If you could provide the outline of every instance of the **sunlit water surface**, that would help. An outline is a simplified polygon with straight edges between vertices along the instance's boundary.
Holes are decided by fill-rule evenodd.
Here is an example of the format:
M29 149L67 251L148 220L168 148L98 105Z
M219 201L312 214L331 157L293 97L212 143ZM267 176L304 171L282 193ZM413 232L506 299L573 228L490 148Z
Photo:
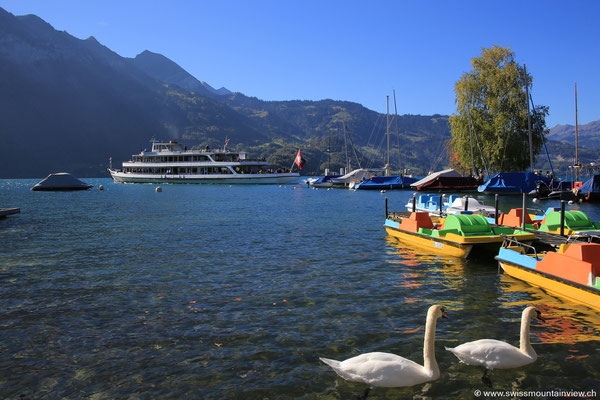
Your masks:
M514 390L600 390L599 315L591 309L547 294L542 290L498 273L493 256L469 260L429 255L406 247L387 237L383 228L385 195L389 198L390 210L401 210L413 193L405 191L383 193L340 190L314 190L301 186L163 185L163 193L156 193L154 185L118 185L105 178L86 181L106 189L67 193L30 192L37 180L0 180L0 207L21 207L21 213L0 221L0 398L72 398L345 399L358 397L366 387L339 379L318 357L344 359L369 351L393 352L421 363L426 308L435 303L447 306L449 319L438 321L436 352L442 374L440 380L411 388L373 389L369 399L428 398L444 399L473 398L475 389L486 389L481 382L481 370L458 363L443 347L481 338L496 338L518 345L520 314L526 305L535 304L547 318L547 324L532 323L532 342L540 357L534 364L514 370L500 370L490 373L496 389ZM600 210L589 204L575 206L600 221ZM503 209L519 206L520 198L500 201Z

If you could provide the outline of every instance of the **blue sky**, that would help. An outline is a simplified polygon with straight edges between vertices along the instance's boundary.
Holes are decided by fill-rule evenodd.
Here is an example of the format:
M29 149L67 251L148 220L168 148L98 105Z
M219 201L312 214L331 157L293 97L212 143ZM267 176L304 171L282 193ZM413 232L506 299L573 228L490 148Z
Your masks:
M600 119L600 100L599 1L414 1L240 0L188 1L38 0L0 0L0 6L15 15L36 14L58 29L83 39L92 36L122 56L131 57L147 49L167 56L200 80L204 80L216 88L223 87L265 100L330 99L354 101L379 112L385 112L385 98L395 88L399 114L451 114L455 112L453 86L462 74L471 69L470 58L480 56L481 48L496 45L511 47L519 63L525 63L533 78L533 98L536 103L550 106L548 125L575 124L574 83L578 86L579 124Z

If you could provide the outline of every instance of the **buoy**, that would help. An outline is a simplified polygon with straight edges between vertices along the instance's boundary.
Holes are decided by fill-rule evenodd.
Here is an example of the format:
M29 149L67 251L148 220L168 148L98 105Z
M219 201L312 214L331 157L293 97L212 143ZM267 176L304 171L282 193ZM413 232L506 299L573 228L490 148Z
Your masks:
M582 201L584 200L580 198L578 201L580 203L584 202Z
M332 190L330 189L332 188L328 188L328 191Z
M104 186L102 185L98 185L98 190L102 191L103 189L104 191Z
M386 190L381 190L380 193L386 193Z
M162 192L162 188L159 186L158 186L155 188L155 192Z
M574 204L573 200L569 200L568 203L570 205Z
M533 200L533 203L538 203L539 201L539 199L537 198L533 198L532 202Z

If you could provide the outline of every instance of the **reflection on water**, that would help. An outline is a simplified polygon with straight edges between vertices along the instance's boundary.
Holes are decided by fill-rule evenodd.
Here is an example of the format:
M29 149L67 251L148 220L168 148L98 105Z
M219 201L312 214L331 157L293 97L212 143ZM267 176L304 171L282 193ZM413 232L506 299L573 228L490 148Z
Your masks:
M533 344L540 357L533 365L516 370L494 371L494 382L499 389L593 389L600 380L598 366L598 322L591 313L555 299L552 303L539 290L518 282L519 289L498 274L497 262L489 257L467 260L425 253L387 237L383 225L384 196L377 192L328 191L272 186L169 185L157 194L152 185L119 185L100 179L106 190L81 193L39 193L28 190L36 181L0 181L0 206L21 206L22 213L0 223L0 398L64 398L351 399L364 391L364 386L339 379L318 357L345 359L370 350L396 353L422 364L425 312L432 303L447 306L449 319L439 321L436 333L436 354L442 375L438 381L412 388L374 389L368 399L399 399L421 397L440 399L473 398L474 389L481 388L481 370L460 364L444 347L487 337L518 343L520 316L525 304L536 303L550 319L549 324L533 324ZM389 192L391 211L407 203L411 192Z
M559 343L572 344L585 341L600 340L600 315L592 309L574 302L548 294L541 288L534 286L505 274L500 274L501 284L506 294L505 305L510 306L518 306L535 305L543 313L546 320L543 331L534 334L542 343Z

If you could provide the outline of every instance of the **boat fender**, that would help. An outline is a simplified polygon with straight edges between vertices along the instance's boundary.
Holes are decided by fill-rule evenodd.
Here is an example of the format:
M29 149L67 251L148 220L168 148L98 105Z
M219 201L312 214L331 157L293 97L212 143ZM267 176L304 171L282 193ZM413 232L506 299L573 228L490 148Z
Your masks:
M155 192L162 192L162 188L159 186L158 186L155 188Z

